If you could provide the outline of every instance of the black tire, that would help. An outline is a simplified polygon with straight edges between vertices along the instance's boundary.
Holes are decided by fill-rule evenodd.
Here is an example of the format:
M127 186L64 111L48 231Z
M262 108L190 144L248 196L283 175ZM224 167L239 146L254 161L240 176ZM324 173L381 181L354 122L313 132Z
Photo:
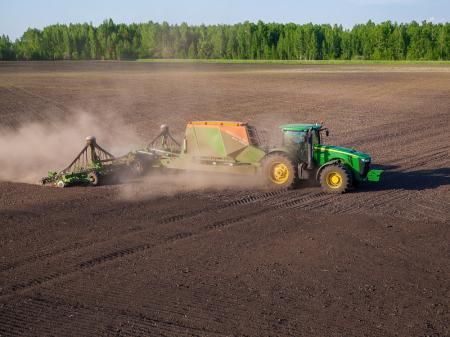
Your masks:
M87 176L87 178L89 182L90 185L95 186L99 185L99 175L95 172L90 172Z
M344 193L348 191L352 188L353 184L352 174L349 169L344 166L340 164L334 164L324 167L320 174L320 184L323 190L329 193Z
M291 188L294 186L297 179L297 166L285 155L281 153L270 154L265 157L262 163L262 173L264 181L266 186L273 189L286 189Z

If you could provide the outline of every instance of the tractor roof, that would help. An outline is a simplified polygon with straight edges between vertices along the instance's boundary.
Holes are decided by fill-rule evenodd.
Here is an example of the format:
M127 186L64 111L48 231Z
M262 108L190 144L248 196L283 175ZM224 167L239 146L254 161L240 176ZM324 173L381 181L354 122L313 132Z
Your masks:
M193 125L199 125L220 126L247 126L247 123L242 122L228 121L194 121L187 123Z
M291 124L281 125L280 128L284 131L306 131L310 129L319 130L322 128L322 125L318 123L314 123L316 124Z

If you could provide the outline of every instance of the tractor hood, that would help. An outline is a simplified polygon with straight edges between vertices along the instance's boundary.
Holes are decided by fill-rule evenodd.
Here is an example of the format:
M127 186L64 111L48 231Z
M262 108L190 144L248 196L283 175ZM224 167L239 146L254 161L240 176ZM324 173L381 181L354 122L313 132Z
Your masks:
M326 152L330 153L330 155L334 154L338 157L346 156L359 159L366 162L370 162L371 161L371 157L367 154L362 152L357 151L353 149L343 147L327 145L318 145L320 144L314 145L314 151Z

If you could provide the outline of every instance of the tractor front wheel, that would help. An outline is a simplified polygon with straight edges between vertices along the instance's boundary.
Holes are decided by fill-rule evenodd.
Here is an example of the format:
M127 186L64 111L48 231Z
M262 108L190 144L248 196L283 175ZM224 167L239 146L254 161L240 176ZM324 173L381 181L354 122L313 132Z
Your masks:
M294 165L290 159L285 155L276 153L276 154L268 155L264 160L262 164L262 170L263 176L268 187L273 188L279 189L290 188L294 185L296 178L297 173Z
M320 184L323 190L330 193L344 193L348 191L352 186L352 175L350 171L344 166L339 164L326 166L321 172L320 175Z
M87 176L87 178L89 182L89 184L93 186L97 186L99 183L99 177L97 173L95 172L90 172Z

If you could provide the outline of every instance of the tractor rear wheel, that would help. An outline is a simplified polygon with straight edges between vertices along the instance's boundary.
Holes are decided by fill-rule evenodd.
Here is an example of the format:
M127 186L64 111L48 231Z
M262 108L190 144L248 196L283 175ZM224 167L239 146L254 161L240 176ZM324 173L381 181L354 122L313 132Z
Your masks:
M99 183L99 177L97 173L95 172L90 172L87 176L87 178L89 182L89 184L93 186L97 186Z
M326 166L321 172L320 175L320 183L323 190L330 193L344 193L348 191L353 185L351 172L344 166L340 164Z
M282 189L289 188L293 187L297 176L296 167L289 158L285 155L278 153L274 154L270 154L263 160L262 167L262 173L266 183L270 188Z

